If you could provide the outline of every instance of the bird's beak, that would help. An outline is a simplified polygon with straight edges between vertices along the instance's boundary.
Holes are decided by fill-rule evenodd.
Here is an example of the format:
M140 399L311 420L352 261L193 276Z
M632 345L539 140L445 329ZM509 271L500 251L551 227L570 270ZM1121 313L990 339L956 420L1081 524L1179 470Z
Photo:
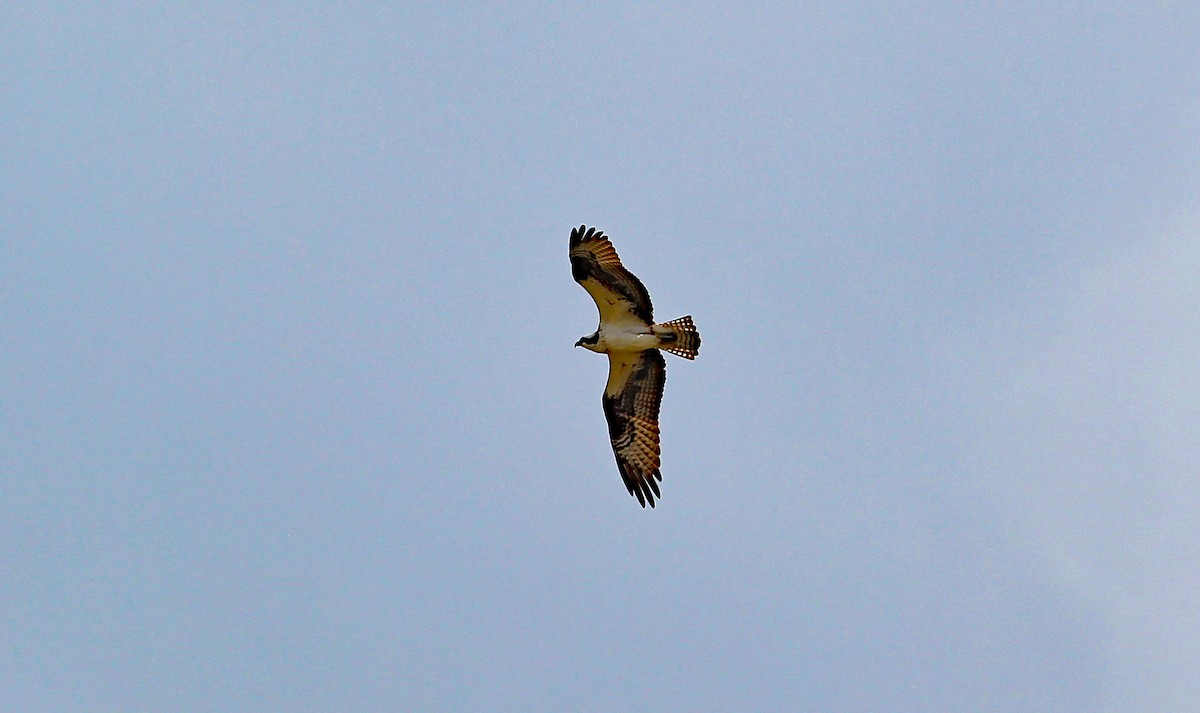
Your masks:
M581 346L583 344L583 340L581 339L577 341L574 346L577 347Z

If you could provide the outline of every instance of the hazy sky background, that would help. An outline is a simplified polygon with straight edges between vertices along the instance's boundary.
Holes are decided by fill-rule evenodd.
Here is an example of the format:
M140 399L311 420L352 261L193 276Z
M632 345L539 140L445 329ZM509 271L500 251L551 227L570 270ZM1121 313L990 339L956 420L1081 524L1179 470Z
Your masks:
M1190 3L1011 3L473 5L17 4L0 16L0 711L1186 711L1200 699L1200 329L1200 10ZM593 302L569 277L567 234L582 222L607 231L666 319L692 313L705 339L696 363L670 357L663 422L663 501L651 512L627 495L611 458L600 402L607 360L570 346L597 326Z

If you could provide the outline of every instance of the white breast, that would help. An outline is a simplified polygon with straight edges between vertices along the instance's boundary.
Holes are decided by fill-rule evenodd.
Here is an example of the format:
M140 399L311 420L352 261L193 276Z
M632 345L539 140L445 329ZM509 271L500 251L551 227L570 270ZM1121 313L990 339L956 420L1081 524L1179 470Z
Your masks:
M626 322L613 325L602 325L600 336L600 345L604 346L608 352L632 351L641 351L659 346L660 342L658 337L652 333L646 325L639 323Z

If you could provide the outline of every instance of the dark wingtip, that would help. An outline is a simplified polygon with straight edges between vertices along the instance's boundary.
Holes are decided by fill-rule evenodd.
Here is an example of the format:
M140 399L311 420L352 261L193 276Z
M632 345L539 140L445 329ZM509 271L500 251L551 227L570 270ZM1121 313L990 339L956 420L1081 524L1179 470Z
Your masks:
M629 494L635 497L644 510L647 506L655 508L655 497L661 497L653 476L642 479L636 479L631 477L627 469L618 460L618 469L625 482ZM661 479L656 470L653 475Z
M629 489L636 497L644 509L648 504L650 508L654 508L656 504L656 498L661 499L661 493L655 478L661 479L661 475L656 471L637 483L635 487Z
M579 245L582 241L586 233L590 232L586 225L581 225L577 228L573 228L571 232L570 241L570 247L573 248Z
M593 227L589 228L586 224L582 224L577 228L573 228L571 233L569 247L574 248L584 241L594 238L599 239L604 237L604 233Z
M639 489L633 491L644 510L648 504L650 508L655 508L655 496L646 488L644 484L641 484Z
M661 493L656 481L661 480L661 474L656 468L651 475L646 477L645 484L649 486L649 490L654 494L647 492L647 498L652 509L655 505L655 498L661 499Z

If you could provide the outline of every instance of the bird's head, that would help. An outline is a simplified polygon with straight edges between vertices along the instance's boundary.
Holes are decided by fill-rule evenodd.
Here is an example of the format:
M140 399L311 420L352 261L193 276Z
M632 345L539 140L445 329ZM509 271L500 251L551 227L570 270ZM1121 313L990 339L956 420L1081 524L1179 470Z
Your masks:
M590 349L592 347L598 344L599 338L599 333L597 332L590 335L585 336L581 338L575 343L575 347L583 346Z

